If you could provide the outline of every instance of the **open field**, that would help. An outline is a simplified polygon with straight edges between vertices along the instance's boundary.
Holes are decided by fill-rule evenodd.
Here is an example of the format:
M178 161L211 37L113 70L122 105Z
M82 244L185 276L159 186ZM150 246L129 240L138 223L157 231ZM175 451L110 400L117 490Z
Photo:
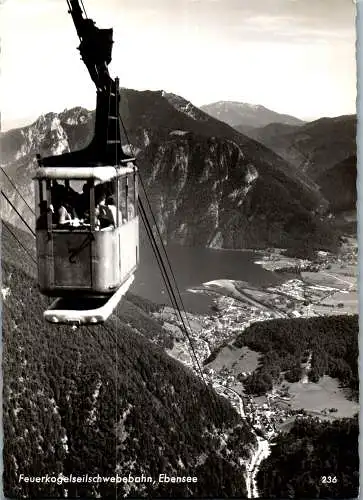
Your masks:
M316 272L302 272L301 276L303 280L306 284L330 287L337 289L342 290L355 286L356 282L356 278L344 276L341 275L341 273L334 273L323 271Z
M357 272L357 265L350 263L345 263L333 262L329 264L329 269L324 270L328 274L337 275L342 277L347 276L351 278L356 278Z
M276 426L279 432L280 431L289 432L293 426L297 417L293 416L288 418L281 423L277 424Z
M334 262L329 270L322 270L316 273L306 272L301 273L303 279L306 283L335 288L336 292L323 299L319 304L311 304L311 311L317 315L342 314L357 314L359 309L358 302L356 267L352 265L341 265ZM339 303L343 306L338 306Z
M356 291L346 292L341 291L335 293L328 298L324 300L318 305L312 305L311 310L316 314L321 315L325 314L329 314L329 310L333 314L358 314L359 310L358 299L358 295ZM345 307L338 307L338 304L343 304Z
M282 269L293 268L296 266L306 266L310 261L306 260L293 257L288 257L281 253L281 250L275 248L275 252L261 252L262 256L262 259L256 260L255 263L261 265L265 269L269 271L277 271Z
M224 368L228 369L232 376L236 376L241 373L251 373L257 368L260 354L246 347L238 348L229 344L222 348L218 354L215 360L208 364L208 368L211 368L218 372Z
M318 383L301 383L301 382L289 384L289 392L292 397L289 402L294 410L302 408L316 416L324 409L336 408L338 411L330 414L335 418L351 417L359 411L359 403L348 400L343 390L339 386L339 381L328 376L323 376Z

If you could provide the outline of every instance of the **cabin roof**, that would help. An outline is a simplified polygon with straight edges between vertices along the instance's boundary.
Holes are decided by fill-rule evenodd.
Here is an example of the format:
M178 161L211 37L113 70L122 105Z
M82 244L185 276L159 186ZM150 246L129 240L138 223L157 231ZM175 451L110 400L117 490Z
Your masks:
M85 167L39 167L36 172L34 179L42 179L46 178L51 179L95 179L104 182L108 181L116 177L119 177L128 173L132 173L137 170L136 166L131 161L125 166L107 166Z

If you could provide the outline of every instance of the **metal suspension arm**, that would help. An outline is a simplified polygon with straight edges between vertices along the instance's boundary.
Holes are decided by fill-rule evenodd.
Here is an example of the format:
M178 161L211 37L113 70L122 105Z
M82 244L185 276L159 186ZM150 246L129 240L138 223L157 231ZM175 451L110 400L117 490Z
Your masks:
M115 165L132 158L124 153L121 142L121 133L118 113L120 97L119 83L118 79L113 80L110 76L108 70L108 65L111 61L113 40L112 41L113 29L100 29L96 27L94 21L86 16L78 0L67 0L68 7L81 42L78 48L82 58L97 89L97 99L94 135L92 141L83 149L69 153L65 153L44 158L38 158L39 165L48 166L58 166Z
M110 86L112 85L113 81L108 72L108 64L112 61L113 29L101 29L97 28L94 21L84 16L78 0L67 0L69 11L72 17L76 30L81 42L78 48L81 54L82 59L85 64L94 83L99 91L109 90Z

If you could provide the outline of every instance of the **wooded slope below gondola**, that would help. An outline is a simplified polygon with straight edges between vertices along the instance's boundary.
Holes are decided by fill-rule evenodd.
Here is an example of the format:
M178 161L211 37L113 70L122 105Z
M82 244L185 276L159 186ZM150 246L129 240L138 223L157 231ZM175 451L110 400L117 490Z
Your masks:
M114 475L117 469L122 474L149 475L157 479L159 474L198 476L198 482L185 484L142 484L129 491L137 496L208 496L212 495L245 496L244 462L249 457L256 440L227 401L217 396L211 398L202 382L188 369L167 355L161 346L167 344L168 333L146 314L154 305L132 296L120 306L105 328L101 326L73 331L70 327L52 326L44 323L42 315L47 300L39 295L34 278L27 273L32 263L22 265L27 258L3 225L2 237L3 347L4 476L5 494L10 497L63 496L66 488L69 496L115 496L113 485L63 485L19 482L19 474L34 476L69 474L81 476L87 474ZM118 498L125 496L128 485L118 484ZM26 236L22 241L31 248ZM22 232L15 230L20 239Z

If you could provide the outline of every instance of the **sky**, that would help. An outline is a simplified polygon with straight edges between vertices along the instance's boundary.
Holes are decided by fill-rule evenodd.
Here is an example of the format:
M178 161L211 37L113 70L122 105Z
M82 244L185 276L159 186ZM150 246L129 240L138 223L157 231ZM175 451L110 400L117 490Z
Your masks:
M353 0L83 0L87 15L93 19L100 28L114 27L113 59L109 67L111 77L120 77L120 86L137 89L165 90L182 96L197 106L221 100L229 100L263 105L275 111L310 120L325 116L336 116L355 112L356 88L355 36L355 6ZM0 66L0 104L2 131L31 123L42 113L57 112L77 106L95 109L95 88L77 50L79 43L66 0L2 0L0 7L0 29L1 43Z

